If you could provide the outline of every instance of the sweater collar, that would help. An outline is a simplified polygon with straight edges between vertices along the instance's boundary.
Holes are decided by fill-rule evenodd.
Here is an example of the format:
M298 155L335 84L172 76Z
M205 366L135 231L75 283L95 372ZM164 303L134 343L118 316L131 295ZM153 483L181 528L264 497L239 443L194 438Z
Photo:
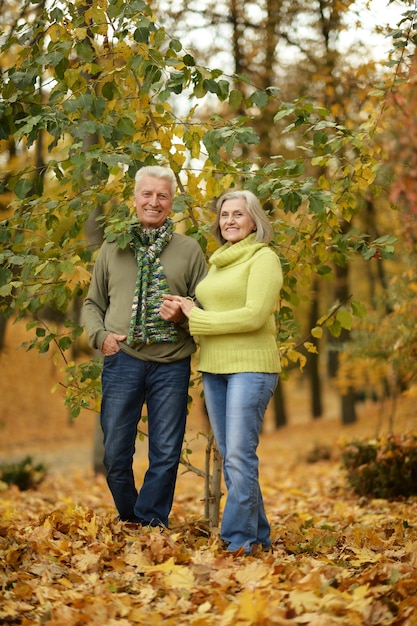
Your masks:
M255 241L256 234L252 233L242 240L232 245L228 242L214 252L209 261L210 264L220 268L244 262L248 260L261 248L266 247L265 243Z

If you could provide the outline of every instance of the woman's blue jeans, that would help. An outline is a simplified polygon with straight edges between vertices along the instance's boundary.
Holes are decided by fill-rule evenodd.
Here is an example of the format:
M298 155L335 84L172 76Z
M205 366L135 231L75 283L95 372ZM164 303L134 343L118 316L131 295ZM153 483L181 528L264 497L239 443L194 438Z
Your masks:
M102 392L101 423L104 435L104 462L108 484L121 520L139 522L145 525L168 525L168 518L172 505L186 422L188 390L190 371L190 358L168 363L149 362L134 358L119 350L116 354L104 359L102 378ZM136 488L132 466L138 425L145 401L148 415L148 454L149 464L139 494Z
M221 538L228 543L228 550L235 551L242 548L249 554L252 544L261 544L264 548L271 545L270 526L265 513L264 505L259 483L259 478L257 449L261 427L268 403L275 389L278 379L278 374L256 373L249 372L224 375L203 373L204 395L210 421L217 444L223 459L224 480L228 491L221 524Z

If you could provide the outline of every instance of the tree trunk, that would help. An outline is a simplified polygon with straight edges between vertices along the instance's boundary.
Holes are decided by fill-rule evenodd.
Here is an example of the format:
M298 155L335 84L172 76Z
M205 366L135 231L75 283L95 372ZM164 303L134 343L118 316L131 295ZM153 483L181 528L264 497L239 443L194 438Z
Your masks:
M357 419L356 412L356 405L355 403L356 399L354 391L350 388L347 393L341 396L342 420L342 424L346 425L355 423Z
M317 353L312 353L308 355L307 366L307 373L309 378L311 395L311 414L314 419L321 417L322 413L321 382L319 367L319 339L312 336L311 341L315 346L317 350ZM319 301L318 294L319 286L318 281L316 278L313 285L311 300L309 328L314 328L319 318Z
M217 447L213 434L210 434L206 449L205 470L205 496L204 500L205 506L205 519L208 520L210 526L215 528L219 526L220 512L220 503L222 494L221 489L222 467L222 459Z
M103 461L104 456L103 433L101 426L100 419L100 415L97 413L95 421L95 426L93 444L93 468L95 475L106 475L105 467Z
M274 422L276 429L283 427L287 425L287 414L285 405L285 401L282 383L281 378L278 382L273 398L274 406Z
M337 302L343 302L349 299L348 283L349 273L349 265L343 267L337 266L335 268L336 281L335 288L335 298ZM341 396L341 408L342 422L344 425L356 422L355 397L353 390L349 389L347 393ZM338 369L338 358L340 350L349 339L349 332L343 329L339 338L331 338L331 344L333 344L333 358L335 359L333 363L333 373L335 377ZM342 229L346 229L350 226L346 223L342 225Z

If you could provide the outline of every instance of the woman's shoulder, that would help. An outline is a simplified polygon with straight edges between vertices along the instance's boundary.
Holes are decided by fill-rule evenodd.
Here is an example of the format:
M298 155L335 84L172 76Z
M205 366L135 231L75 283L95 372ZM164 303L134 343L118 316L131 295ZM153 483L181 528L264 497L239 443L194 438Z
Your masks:
M267 244L265 243L260 247L256 250L255 255L259 257L263 256L267 258L280 260L279 259L277 252Z

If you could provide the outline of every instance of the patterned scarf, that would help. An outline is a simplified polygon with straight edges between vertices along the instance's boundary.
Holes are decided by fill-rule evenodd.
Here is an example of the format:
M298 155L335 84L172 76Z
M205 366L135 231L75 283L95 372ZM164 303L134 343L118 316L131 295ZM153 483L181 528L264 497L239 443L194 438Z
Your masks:
M127 340L127 344L132 347L136 347L140 344L147 344L161 342L173 342L177 340L177 331L173 322L163 320L158 313L162 302L162 294L169 293L167 279L159 258L162 251L172 238L173 232L173 222L168 219L160 228L152 229L145 229L139 224L133 225L131 229L132 239L130 244L135 253L138 267L135 291L133 301L130 327Z

